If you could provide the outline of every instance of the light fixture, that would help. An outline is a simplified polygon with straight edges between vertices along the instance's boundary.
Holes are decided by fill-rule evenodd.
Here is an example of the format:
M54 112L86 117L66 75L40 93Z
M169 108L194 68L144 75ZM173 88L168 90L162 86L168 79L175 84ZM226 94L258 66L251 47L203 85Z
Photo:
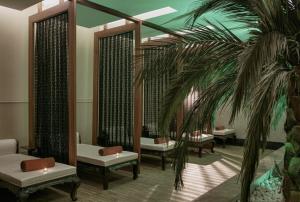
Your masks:
M145 20L161 16L169 14L176 12L177 12L177 10L171 7L166 7L159 9L143 13L144 14L140 14L133 17L140 19L141 20Z
M173 8L168 6L169 7L164 7L160 9L155 10L147 12L133 16L133 17L138 19L141 20L145 20L161 16L169 14L176 12L177 12L177 10ZM126 20L124 19L120 19L122 20L119 20L112 22L106 24L106 28L108 29L124 25L126 24ZM129 21L128 23L133 23Z
M47 167L46 169L45 167L43 170L43 173L47 173L48 171Z
M160 34L162 35L153 36L155 37L150 37L150 40L156 40L164 38L167 38L171 36L168 34Z

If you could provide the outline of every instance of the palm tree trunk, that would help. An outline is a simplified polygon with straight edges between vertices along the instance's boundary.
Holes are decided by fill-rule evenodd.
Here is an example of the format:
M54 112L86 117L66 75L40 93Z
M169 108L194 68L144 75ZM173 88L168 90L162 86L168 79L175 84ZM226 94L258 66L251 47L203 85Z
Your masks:
M287 116L285 126L285 130L287 134L287 138L286 149L284 159L284 173L283 192L287 202L300 202L300 65L296 70L295 74L291 78L289 86Z

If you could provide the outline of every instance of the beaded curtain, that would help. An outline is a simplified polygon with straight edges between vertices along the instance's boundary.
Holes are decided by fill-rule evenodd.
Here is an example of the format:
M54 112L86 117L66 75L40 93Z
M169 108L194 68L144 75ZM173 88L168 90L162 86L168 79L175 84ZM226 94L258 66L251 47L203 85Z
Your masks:
M99 43L100 50L99 55L100 64L99 65L99 94L98 119L99 135L101 139L100 144L104 146L122 145L126 150L133 150L133 58L134 48L133 31L132 31L112 36L100 38Z
M158 127L159 119L161 111L161 107L163 106L163 99L168 88L170 84L171 76L171 72L162 71L162 66L156 61L159 61L167 54L168 48L167 46L161 46L163 47L147 48L143 49L144 64L144 68L153 70L153 68L156 72L145 77L144 84L144 124L149 130L150 136L155 137L159 137L158 131ZM175 140L176 137L176 124L174 119L170 126L170 137Z
M36 23L35 42L34 88L35 100L35 134L39 155L43 157L53 156L57 162L68 163L68 145L69 140L68 107L68 13L64 13Z

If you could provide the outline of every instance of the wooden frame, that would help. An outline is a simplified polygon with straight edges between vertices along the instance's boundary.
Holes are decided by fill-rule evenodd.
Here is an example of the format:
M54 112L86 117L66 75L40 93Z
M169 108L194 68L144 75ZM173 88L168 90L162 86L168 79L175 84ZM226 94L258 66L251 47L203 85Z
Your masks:
M99 47L98 42L100 38L112 36L122 33L131 31L135 31L135 40L134 67L134 73L135 77L141 70L141 66L137 57L135 57L137 55L139 55L140 40L140 23L134 23L114 28L101 31L94 33L94 63L93 86L93 115L92 142L95 146L97 142L98 128L98 105L99 99L98 101L99 79L99 65L100 63L98 55L99 55ZM134 87L134 136L133 141L134 152L138 153L140 158L140 138L142 130L142 89L141 85L136 83Z
M212 133L213 134L215 139L220 139L222 142L222 147L224 148L226 147L226 143L227 139L231 139L229 138L233 139L233 143L235 144L236 142L236 138L237 140L235 132L231 133L222 135L219 135Z
M68 81L68 95L69 117L69 165L76 165L76 103L75 105L76 97L76 58L76 0L72 0L63 3L36 14L29 17L29 56L28 60L29 72L28 76L29 82L29 147L35 147L34 133L35 119L34 115L35 97L33 89L34 87L34 74L33 70L34 64L34 24L41 21L52 17L61 13L68 12L69 18L69 29L68 36L69 40L68 47L69 52L68 65L69 76Z
M40 183L26 187L19 187L8 182L2 181L0 181L0 187L5 188L14 193L18 201L23 202L27 201L29 195L39 190L40 190L51 187L55 185L64 184L66 183L71 184L70 196L73 202L77 200L77 190L80 185L80 179L76 176L78 175L68 175L70 176L60 177L60 178L45 182L41 183Z
M188 143L189 147L198 148L198 155L201 159L202 155L202 152L203 148L207 148L211 150L212 153L214 153L214 149L215 143L214 139L210 139L212 140L198 141L193 141L189 140Z
M130 166L132 167L133 180L135 180L138 178L138 174L139 160L137 159L133 160L131 160L124 162L116 164L109 166L100 166L92 164L79 161L79 165L83 164L81 165L91 166L96 168L100 168L102 180L103 185L103 189L106 190L108 189L108 177L110 171L115 170L121 169L125 167Z
M166 163L168 156L173 154L174 152L174 148L170 150L162 151L157 150L145 149L141 148L142 154L145 154L157 156L161 157L161 169L164 170L166 169Z

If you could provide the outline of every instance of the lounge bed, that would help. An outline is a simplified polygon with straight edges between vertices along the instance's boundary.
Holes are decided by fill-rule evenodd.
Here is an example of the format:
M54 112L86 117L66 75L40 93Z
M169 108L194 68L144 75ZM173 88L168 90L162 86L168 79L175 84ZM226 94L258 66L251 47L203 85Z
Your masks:
M126 166L132 166L133 177L134 181L138 176L138 166L139 162L138 158L138 154L133 152L124 151L121 153L105 156L100 156L99 153L99 149L103 148L103 147L86 144L80 144L80 141L78 145L77 143L77 162L81 164L85 164L89 166L94 166L101 169L101 172L103 180L103 189L106 190L108 189L108 175L109 171L114 170L116 170ZM79 140L80 138L76 139Z
M20 167L21 162L24 160L38 159L35 157L16 153L18 145L16 140L12 139L7 139L5 140L0 140L0 187L6 188L12 192L16 195L18 201L26 201L30 194L35 192L41 189L47 188L54 185L67 183L71 183L72 187L70 195L73 201L77 200L76 196L77 190L80 184L80 181L76 174L76 167L71 166L59 163L55 163L55 166L46 170L48 171L40 170L33 171L27 172L23 172Z
M198 155L201 159L202 156L202 152L203 148L209 148L213 154L214 152L214 144L215 146L214 136L210 134L203 134L203 133L201 134L192 136L191 134L189 137L189 146L192 147L198 148Z
M223 147L224 149L226 145L226 141L228 138L232 138L235 143L236 140L235 129L225 129L227 128L220 130L216 130L216 128L213 132L214 137L218 139L221 139L223 144L222 143Z
M165 170L166 159L169 154L172 153L176 142L172 140L171 140L167 143L160 144L156 144L154 143L154 139L152 138L141 137L141 153L144 154L148 154L157 155L161 157L161 164L162 170Z

